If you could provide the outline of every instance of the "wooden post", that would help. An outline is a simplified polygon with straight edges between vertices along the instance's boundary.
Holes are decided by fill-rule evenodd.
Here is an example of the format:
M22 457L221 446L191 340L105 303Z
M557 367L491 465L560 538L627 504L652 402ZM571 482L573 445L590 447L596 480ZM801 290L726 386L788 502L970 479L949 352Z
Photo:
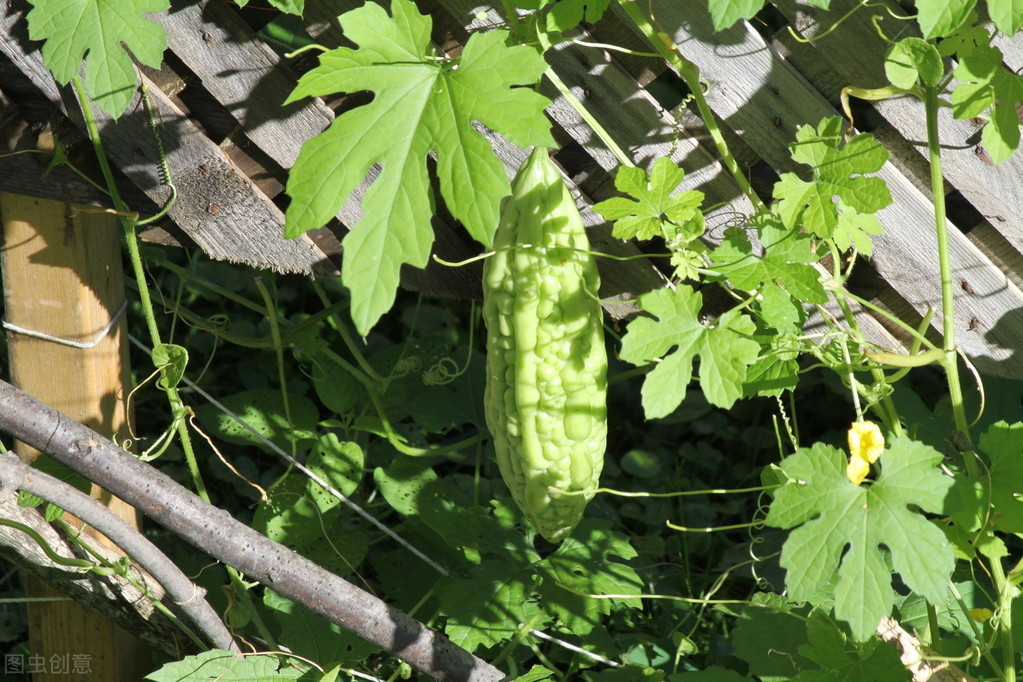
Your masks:
M116 216L88 207L0 192L0 222L3 228L2 270L12 383L44 402L111 438L126 439L125 388L128 377L126 334L122 305L125 299L119 242L120 228ZM71 680L137 681L152 671L148 650L139 640L70 600L29 603L31 656L23 660L27 672L32 672L34 682L67 682ZM94 488L93 493L126 519L137 524L136 510ZM62 597L59 593L40 581L29 581L30 596ZM99 342L90 348L79 348L12 329L9 325L76 343ZM32 461L39 453L20 444L15 448L23 460ZM105 538L92 536L91 542L105 542ZM108 333L103 333L119 313Z

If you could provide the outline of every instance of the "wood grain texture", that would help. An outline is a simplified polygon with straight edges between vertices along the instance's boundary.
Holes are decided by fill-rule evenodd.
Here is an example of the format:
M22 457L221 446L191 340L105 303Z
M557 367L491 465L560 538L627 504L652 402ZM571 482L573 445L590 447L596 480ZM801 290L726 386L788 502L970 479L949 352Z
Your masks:
M194 643L184 635L176 625L154 606L152 599L163 600L164 594L162 586L142 571L134 568L134 577L147 589L148 597L122 577L85 574L52 561L36 543L19 530L0 525L0 556L39 580L55 587L60 595L65 596L138 636L149 645L176 659L187 653L197 653ZM37 509L19 506L15 493L0 493L0 518L17 521L35 530L57 554L66 558L79 558L61 536L46 522ZM119 553L97 544L96 551L112 562L119 558ZM64 675L65 682L76 678Z
M129 383L125 317L115 317L124 301L119 242L120 229L117 217L82 206L4 193L0 197L4 247L2 253L3 286L6 323L77 343L96 343L92 348L75 348L8 329L7 335L12 382L110 438L127 437L124 387ZM136 680L149 671L149 652L127 633L72 601L32 603L29 612L32 653L89 656L94 679ZM135 510L95 487L92 495L107 501L111 510L137 527L138 521ZM60 596L52 587L42 582L29 582L29 596ZM43 681L67 679L61 668L47 667L46 673L34 678ZM14 448L23 460L31 462L39 453L20 443ZM105 538L87 530L93 541L103 543ZM104 332L112 320L116 322L108 334Z
M293 165L303 144L321 132L334 121L334 113L318 98L305 98L285 107L281 106L294 89L298 79L281 62L276 53L257 37L239 16L222 3L204 1L196 4L176 2L171 13L157 17L167 30L171 49L202 82L207 91L234 116L239 125L239 132L282 168L287 169ZM423 270L407 267L402 270L402 284L411 290L449 296L479 298L481 294L478 283L479 274L465 268L454 270L432 265ZM477 252L455 228L436 217L433 222L437 242L436 253L446 260L458 261L472 257ZM361 199L381 170L376 165L337 213L337 217L344 229L349 229L361 219ZM308 238L319 245L323 239L336 244L323 229L309 233ZM325 251L332 256L337 249L331 248ZM324 7L318 2L316 7L322 12ZM336 27L336 13L332 20Z
M743 218L753 212L753 206L721 164L701 143L693 131L680 129L676 113L666 111L640 85L637 74L630 73L617 53L563 45L546 55L553 68L588 110L637 164L648 169L657 158L668 156L687 172L680 190L698 189L706 194L704 206L718 206L707 214L708 240L712 243L720 241L726 228L742 224ZM619 161L593 134L574 107L545 79L542 91L554 101L548 112L558 125L594 159L595 163L611 175L617 168ZM609 181L597 197L580 202L585 222L594 236L594 249L616 253L608 224L589 208L589 202L617 195ZM886 348L896 348L900 343L884 327L854 303L852 308L868 338ZM500 20L493 12L485 18L477 17L472 4L463 0L444 0L444 6L457 17L467 18L469 30L480 29ZM805 329L810 334L824 333L830 328L825 319L813 311ZM838 317L837 305L830 313ZM587 34L581 32L580 39L587 39ZM651 290L644 286L638 293Z
M305 236L291 240L283 239L283 214L249 179L227 160L222 151L165 95L142 75L142 82L148 86L171 172L180 195L168 215L213 259L244 263L281 272L301 272L336 273L336 268L310 238ZM107 152L113 163L159 206L164 204L170 195L159 176L159 153L139 97L116 122L104 112L94 109ZM60 105L71 119L82 124L77 103L56 85L43 65L38 43L29 41L24 20L25 6L18 0L0 0L0 13L4 31L0 36L0 50L28 76L44 95Z
M979 212L990 220L1019 249L1023 249L1023 204L1004 199L1023 195L1023 155L1017 153L996 167L987 161L980 143L981 121L954 119L950 109L943 107L938 112L942 149L942 172L947 182L962 193ZM811 72L803 66L810 66L814 73L827 72L833 85L829 86L817 78L811 78L813 85L833 103L837 103L840 89L848 85L863 87L880 87L887 84L880 55L887 49L871 23L871 16L889 11L901 15L905 14L895 3L885 2L854 14L842 24L842 30L835 31L809 45L793 46L790 59L805 75ZM925 113L922 102L915 97L903 96L870 103L880 114L913 145L919 155L926 158ZM836 0L828 13L800 4L778 3L777 7L805 38L814 38L858 3L853 0ZM899 22L900 37L919 36L915 21ZM1022 42L1017 38L1001 42L1009 60Z
M236 119L247 137L283 168L291 168L303 142L317 135L333 121L334 113L317 98L307 98L282 107L294 88L296 79L287 68L282 66L276 53L254 34L239 16L225 3L204 1L197 3L175 0L169 12L155 15L154 19L166 29L170 48L202 82L204 86Z
M817 121L838 111L744 22L714 34L708 14L699 11L687 12L677 3L657 0L652 8L661 26L681 48L686 57L700 66L702 75L710 83L708 100L717 115L779 172L800 170L791 160L788 146L797 124ZM889 162L877 175L887 181L894 203L877 214L887 230L875 240L874 268L919 312L940 305L940 284L938 280L932 203ZM956 227L949 225L950 248L955 279L974 277L986 295L957 301L955 327L968 330L974 318L997 320L986 334L959 335L957 343L982 371L1008 377L1023 377L1023 359L1013 350L1023 334L1023 321L1018 312L1023 306L1023 295ZM937 313L932 324L941 329L941 314Z

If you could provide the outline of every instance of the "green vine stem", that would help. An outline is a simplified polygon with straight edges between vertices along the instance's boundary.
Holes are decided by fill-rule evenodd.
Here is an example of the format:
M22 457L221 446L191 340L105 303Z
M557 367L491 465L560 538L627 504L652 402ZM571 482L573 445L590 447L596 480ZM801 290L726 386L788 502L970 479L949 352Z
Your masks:
M288 437L291 447L291 453L294 457L297 453L297 438L294 432L294 420L293 420L285 370L284 347L278 319L278 312L271 293L261 277L255 277L255 283L263 299L267 312L266 318L270 327L271 337L276 358L281 397L286 419L289 426Z
M958 371L958 357L955 343L954 290L949 244L937 115L939 105L937 89L929 86L924 90L928 146L931 169L931 186L934 203L934 213L942 295L944 364L957 435L972 444ZM1012 629L1012 600L1016 590L1006 579L1000 558L992 557L989 562L993 582L998 594L998 623L1003 659L1003 681L1016 682L1015 652ZM981 475L971 444L962 452L968 477L977 480Z
M635 165L629 156L617 143L606 130L593 116L585 106L580 102L556 73L552 67L548 67L544 74L558 90L561 94L577 112L594 132L615 155L622 165L630 167Z
M937 90L933 87L927 87L924 93L926 113L926 123L931 172L931 186L934 204L934 214L942 296L942 315L944 362L956 430L970 444L969 428L958 370L958 360L955 342L955 323L954 288L948 237L946 206L944 196L944 185L937 117L938 105ZM981 475L971 446L963 455L967 474L976 480Z
M154 311L135 230L137 218L120 196L103 145L87 94L79 77L73 77L72 82L98 163L123 229L142 308L150 338L154 348L162 343ZM177 423L177 432L197 494L206 502L211 502L202 477L185 419L174 419ZM272 647L276 648L275 638L259 617L251 598L239 574L235 569L225 566L229 574L235 594L248 604L261 635ZM185 405L172 381L168 379L165 390L172 415L176 416L186 413L189 408Z
M751 186L726 142L712 110L707 101L701 84L699 66L685 58L667 33L657 30L647 15L639 6L637 0L617 0L619 5L658 53L664 59L674 68L689 88L710 136L716 147L723 163L741 190L752 203L756 212L766 208Z
M358 347L343 321L334 315L327 317L329 323L339 335L358 365L369 378L378 383L383 383L385 380L367 360ZM326 310L334 307L326 291L315 279L310 279L311 283L315 292Z

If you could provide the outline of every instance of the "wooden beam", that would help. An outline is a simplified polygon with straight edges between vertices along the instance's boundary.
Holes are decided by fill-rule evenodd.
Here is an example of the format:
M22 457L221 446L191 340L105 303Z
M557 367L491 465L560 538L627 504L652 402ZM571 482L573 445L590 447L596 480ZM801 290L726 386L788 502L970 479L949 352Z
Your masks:
M126 333L123 312L124 294L118 222L115 216L95 208L0 192L0 222L3 228L2 268L11 377L14 384L97 431L120 442L127 437L124 387L128 385ZM152 669L147 648L129 634L72 601L31 602L29 610L31 652L37 665L36 682L63 681L76 670L91 679L117 681L139 680ZM93 495L105 500L114 511L137 526L136 510L94 488ZM62 597L61 593L38 581L29 580L30 596ZM15 449L24 461L32 461L39 453L19 443ZM104 538L93 536L92 541L102 543Z

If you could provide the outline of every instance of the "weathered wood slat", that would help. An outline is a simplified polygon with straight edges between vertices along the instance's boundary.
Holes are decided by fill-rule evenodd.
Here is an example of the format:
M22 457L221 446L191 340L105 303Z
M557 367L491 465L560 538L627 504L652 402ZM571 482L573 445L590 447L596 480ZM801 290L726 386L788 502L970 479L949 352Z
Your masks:
M333 113L318 101L299 102L282 111L279 104L294 86L294 77L280 67L278 58L230 8L216 3L176 1L174 11L158 19L167 27L173 51L233 115L246 138L283 169L292 164L302 143L332 121ZM711 83L709 100L729 131L779 171L794 170L787 148L798 124L835 114L834 107L745 24L713 36L705 14L686 12L675 3L661 2L653 8L658 21L672 33ZM309 235L290 243L279 237L283 220L279 210L166 98L154 95L181 197L172 215L211 256L251 262L285 270L334 269ZM650 98L624 64L649 72L635 60L576 46L562 46L547 55L555 70L622 147L642 165L669 152L689 174L684 187L704 190L708 204L723 204L709 220L712 229L726 225L751 208L711 154L686 130L680 136L675 118ZM929 200L891 165L880 173L889 183L897 203L880 214L890 231L878 241L877 269L918 311L938 301L934 270ZM973 290L986 292L965 301L957 312L957 325L976 328L973 319L992 320L992 332L960 339L969 354L984 358L988 370L1023 374L1023 360L1009 361L1011 342L1023 324L1006 314L1023 300L1014 282L985 255L998 248L952 231L957 277L969 271ZM636 249L614 240L588 205L614 193L611 176L618 162L549 83L543 90L556 101L549 113L563 134L578 143L594 163L578 199L599 250L636 253ZM167 195L158 180L141 110L136 106L116 124L105 120L104 136L120 131L108 141L112 158L158 203ZM963 192L979 209L1005 207L1004 195L1021 182L1000 168L972 174L978 155L962 150L947 157ZM23 9L22 0L0 0L6 31L0 38L11 58L55 102L60 96L37 56L10 37L25 30L9 7ZM664 282L647 262L625 263L604 262L605 295L627 298ZM402 281L414 288L449 294L476 294L477 276L472 269L426 273L407 268ZM356 0L325 0L306 9L310 32L333 45L342 41L335 16L362 4ZM436 20L471 30L491 25L495 17L482 18L467 0L442 0L442 8L433 12ZM447 258L460 258L478 248L437 218L438 250ZM921 129L904 102L890 101L893 128L907 134ZM357 223L361 197L379 169L375 169L338 215L344 225ZM522 152L491 133L490 138L512 173ZM968 122L950 122L950 140L963 133ZM1006 242L1017 244L1013 223L1001 227ZM1014 206L998 214L1008 224L1021 209ZM871 51L839 49L844 59ZM835 82L817 87L833 98ZM240 243L223 249L224 234ZM870 75L861 66L854 66L863 79ZM272 237L269 253L263 238ZM291 259L288 268L275 261ZM254 231L264 236L247 240Z
M334 113L318 98L307 98L286 107L281 106L298 81L289 70L281 66L279 57L253 33L246 23L226 5L214 2L187 3L175 2L172 12L156 17L167 30L170 48L201 81L208 92L235 117L243 134L265 154L285 170L292 166L305 142L321 132L334 120ZM424 271L408 267L403 270L403 284L414 290L450 296L471 296L479 293L479 274L466 269L452 270L431 266ZM438 218L435 222L439 254L450 260L466 259L475 253ZM357 223L361 216L359 202L380 169L372 169L368 178L339 211L337 217L346 228ZM316 234L310 233L311 239L319 239Z
M703 76L710 82L708 99L714 111L778 171L797 170L789 156L788 145L795 125L838 114L831 105L784 61L745 23L714 35L708 17L696 12L686 12L678 3L655 1L653 9L658 21L689 58L700 65ZM875 240L874 267L919 311L941 304L931 203L889 162L878 175L887 181L895 202L878 214L887 231ZM1014 377L1023 377L1023 360L1013 349L1023 334L1023 321L1007 313L1023 307L1023 294L1000 273L966 237L953 226L950 230L950 246L955 277L976 281L982 294L956 302L956 328L968 330L974 318L999 321L986 333L962 333L957 342L983 371ZM940 313L935 316L935 324L940 328Z
M638 83L635 77L617 60L617 53L572 47L549 52L546 56L558 74L589 111L634 161L648 167L657 158L670 155L687 173L681 189L699 189L706 194L705 205L719 206L708 214L708 229L712 239L720 239L725 228L753 211L752 205L718 161L691 135L679 133L674 115L664 110ZM595 137L578 113L546 79L542 91L555 102L549 109L550 116L584 148L605 171L612 173L619 163L616 157ZM441 0L453 15L466 18L468 30L480 29L501 19L493 11L485 17L478 16L472 4L463 0ZM897 347L900 343L859 305L853 303L852 308L868 338L887 348ZM825 333L829 325L814 312L805 328L808 333ZM597 221L586 225L599 225L603 218L584 210L584 217ZM605 186L599 199L614 195L613 186ZM837 316L838 309L829 312Z
M666 112L638 83L635 76L628 72L613 53L575 47L549 52L547 58L561 78L581 101L633 160L647 167L659 157L669 155L688 173L681 188L705 191L707 205L722 205L708 215L708 227L712 239L719 239L725 228L753 211L752 205L721 165L688 131L679 133L674 113ZM554 100L550 115L609 173L618 165L618 160L592 133L572 106L549 83L545 83L545 93ZM853 309L863 330L876 344L891 348L898 347L898 341L866 311L854 304ZM469 28L476 28L499 19L495 14L482 20L465 0L446 0L446 4L455 14L469 18ZM825 333L829 325L814 311L806 326L807 333ZM608 185L599 198L605 198L615 191ZM829 312L838 316L837 308Z
M318 99L311 98L281 106L295 87L295 78L281 66L278 55L254 35L246 24L226 3L204 1L197 3L174 0L171 11L152 16L166 30L170 49L202 82L204 86L236 119L247 137L283 168L290 168L297 157L302 143L324 130L334 119L333 112Z
M615 304L610 301L633 299L641 293L663 285L664 279L653 267L642 261L626 261L600 260L602 279L601 295L608 300L606 306L611 314L618 319L637 310L634 305ZM318 30L309 31L335 45L341 39L336 20L337 15L356 8L363 3L353 0L333 0L307 13ZM525 157L525 153L499 136L488 131L482 131L487 135L499 156L503 159L510 178ZM636 247L611 238L609 229L592 230L591 237L595 249L616 255L635 255L639 253ZM585 223L589 228L600 224L604 221L589 209L591 202L584 192L572 187L579 201ZM460 15L467 17L470 22L464 26L470 29L476 28L481 20L465 3L453 3L446 7L456 18ZM580 125L581 119L568 123L551 114L564 129ZM375 176L371 176L357 192L361 196ZM543 93L551 96L558 94L551 87ZM331 17L323 16L328 12L324 8L329 5ZM433 19L440 21L448 18L435 15ZM552 109L559 110L557 103Z
M938 113L942 147L942 171L946 180L1019 249L1023 249L1023 203L1004 200L1011 196L1023 196L1023 155L1017 154L995 167L987 161L980 142L980 124L971 120L955 120L948 108L942 107ZM815 73L825 69L838 86L880 87L887 84L881 59L886 47L873 27L871 16L888 11L901 15L905 14L895 3L885 2L883 8L876 6L857 12L844 21L841 30L832 32L809 46L794 46L791 60L808 78L811 71L802 65L813 66ZM870 103L905 138L912 141L920 155L926 156L925 114L922 102L914 97L897 97ZM778 9L805 38L814 38L858 3L854 0L835 0L828 12L789 3L777 3ZM837 103L839 91L812 77L813 85L833 103ZM917 35L915 22L899 22L901 37ZM1001 43L1009 60L1012 56L1012 47L1021 43L1017 39Z
M169 215L211 258L246 263L283 272L336 271L335 267L308 237L285 241L282 237L283 216L274 204L255 188L251 181L227 161L221 151L157 88L150 87L150 97L154 104L170 168L180 194ZM159 206L166 201L170 192L160 183L158 156L145 114L137 98L116 123L104 112L94 109L107 151L114 163ZM0 0L0 15L4 29L0 36L0 50L25 73L48 98L63 105L60 92L42 63L37 44L28 40L24 4L15 0ZM72 120L81 120L76 104L72 100L64 109Z

